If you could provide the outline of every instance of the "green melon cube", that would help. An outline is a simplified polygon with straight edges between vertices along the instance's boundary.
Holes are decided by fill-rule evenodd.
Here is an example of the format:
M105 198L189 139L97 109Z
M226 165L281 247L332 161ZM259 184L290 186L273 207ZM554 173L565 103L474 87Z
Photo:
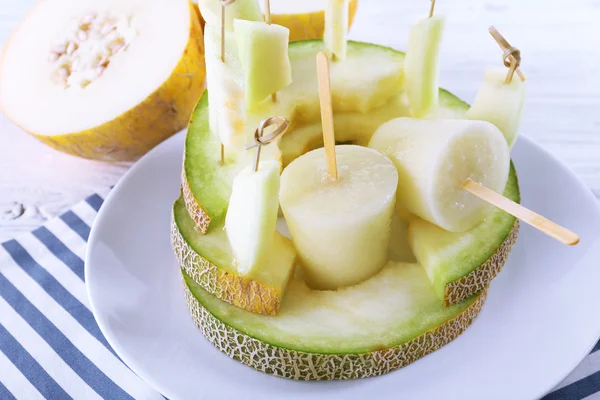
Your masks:
M243 20L234 20L234 30L238 44L238 49L244 76L244 82L246 98L246 106L250 108L259 103L271 94L284 88L292 82L292 74L290 60L288 54L289 29L279 25Z
M325 23L324 40L327 50L332 54L339 59L346 59L348 26L349 24L349 11L348 4L349 0L328 0L325 12Z

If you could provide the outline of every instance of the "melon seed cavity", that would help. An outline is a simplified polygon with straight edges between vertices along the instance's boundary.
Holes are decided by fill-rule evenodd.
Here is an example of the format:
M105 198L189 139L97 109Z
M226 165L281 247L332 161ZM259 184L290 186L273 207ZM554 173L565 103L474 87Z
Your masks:
M71 20L64 29L61 40L55 43L49 53L49 60L53 65L53 79L65 88L74 87L84 88L103 74L114 56L126 50L137 33L131 22L131 18L126 16L100 15L92 13L77 19Z

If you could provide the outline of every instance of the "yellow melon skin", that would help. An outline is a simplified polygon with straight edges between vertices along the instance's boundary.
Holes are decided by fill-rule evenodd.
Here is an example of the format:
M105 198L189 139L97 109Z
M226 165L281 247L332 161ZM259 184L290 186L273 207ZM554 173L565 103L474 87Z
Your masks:
M272 23L281 25L290 29L290 35L289 40L294 41L316 39L322 39L324 32L324 18L325 20L324 9L316 12L297 14L271 14ZM358 6L358 0L350 0L349 5L349 27L351 26Z
M179 62L168 79L143 101L114 119L103 124L83 131L51 136L38 135L34 132L28 132L42 142L60 151L85 158L104 161L134 161L165 139L186 127L192 112L205 87L205 74L203 36L197 11L193 10L196 6L190 3L191 17L189 40Z

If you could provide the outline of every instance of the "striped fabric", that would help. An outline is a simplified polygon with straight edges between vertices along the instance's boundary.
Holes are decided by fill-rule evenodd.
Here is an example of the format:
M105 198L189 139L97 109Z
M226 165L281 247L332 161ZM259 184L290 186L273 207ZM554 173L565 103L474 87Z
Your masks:
M164 399L123 364L104 338L91 312L84 283L84 256L91 225L103 201L102 194L95 194L64 214L32 232L0 245L0 399L119 399ZM588 357L552 392L544 400L600 399L600 341Z
M91 312L84 282L84 256L91 225L103 201L97 193L64 214L32 232L6 242L0 246L0 399L128 399L163 399L163 397L137 376L119 359L102 334Z

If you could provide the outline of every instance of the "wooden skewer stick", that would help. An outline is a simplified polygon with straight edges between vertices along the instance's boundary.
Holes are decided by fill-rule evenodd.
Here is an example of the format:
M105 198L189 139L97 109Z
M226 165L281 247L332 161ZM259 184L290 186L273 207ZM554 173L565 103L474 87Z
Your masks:
M333 181L338 181L338 174L336 160L335 140L333 120L331 92L330 84L329 61L325 52L319 52L317 55L317 65L318 83L323 135L328 168L328 172L329 178Z
M246 145L246 150L256 147L255 160L253 171L257 173L259 165L261 151L261 147L270 143L286 132L289 126L289 121L284 117L278 116L276 117L271 117L263 120L258 126L254 133L254 142L250 143ZM267 136L264 136L264 132L269 126L273 126L277 127Z
M526 79L519 67L521 62L520 51L516 48L510 45L507 41L494 26L489 26L489 32L499 45L503 52L503 57L504 65L509 68L506 78L506 84L511 82L515 72L515 70L522 82Z
M429 13L429 18L432 18L434 14L435 2L435 0L431 0L431 3Z
M495 206L525 222L544 233L568 245L576 245L580 239L578 235L571 231L526 208L483 186L469 178L460 186L464 189L481 199Z
M269 25L271 25L271 19L270 4L270 0L265 0L264 7L265 5L265 22ZM277 92L275 92L271 94L271 98L274 103L277 102Z

